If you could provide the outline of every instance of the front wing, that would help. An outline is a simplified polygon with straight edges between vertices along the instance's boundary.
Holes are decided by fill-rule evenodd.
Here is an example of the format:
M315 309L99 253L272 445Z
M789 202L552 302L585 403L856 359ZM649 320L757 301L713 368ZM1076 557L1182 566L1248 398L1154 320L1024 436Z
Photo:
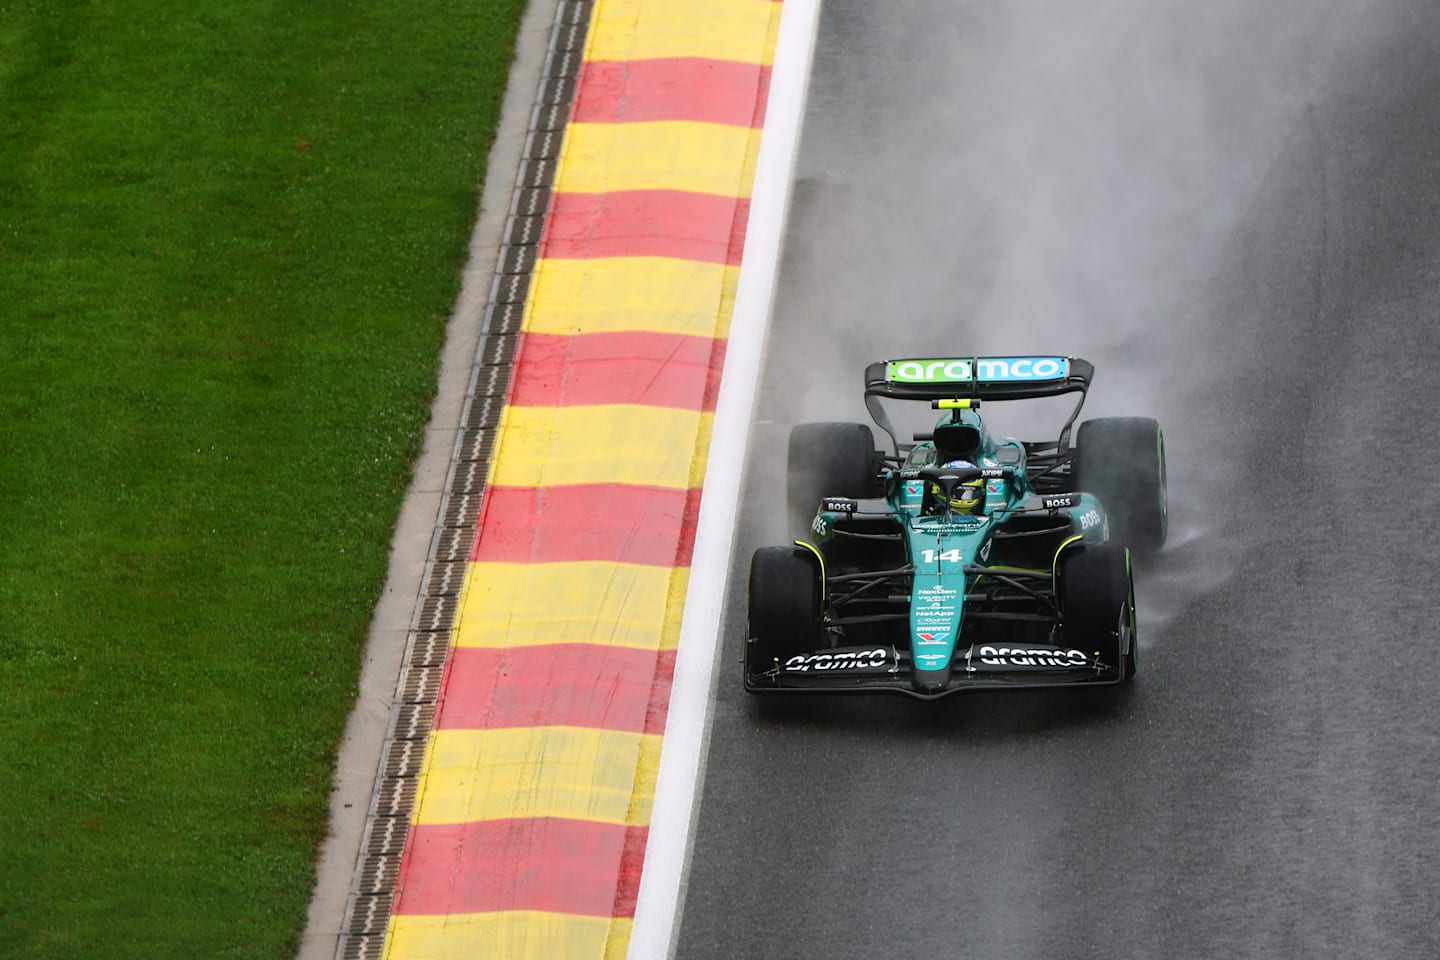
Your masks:
M766 663L752 663L747 645L744 682L748 692L892 692L929 700L964 691L1008 689L1031 689L1120 683L1124 677L1121 665L1106 663L1092 653L1073 648L1034 644L1019 646L976 644L958 650L951 660L948 678L942 685L920 687L913 679L911 654L906 650L882 646L825 648Z

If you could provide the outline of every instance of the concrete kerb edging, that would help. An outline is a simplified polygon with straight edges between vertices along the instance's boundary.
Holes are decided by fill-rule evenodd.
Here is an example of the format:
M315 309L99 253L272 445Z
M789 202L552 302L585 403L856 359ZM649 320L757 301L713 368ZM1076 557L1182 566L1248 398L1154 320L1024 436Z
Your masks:
M504 230L519 195L515 187L555 29L558 0L531 0L521 21L495 141L488 156L479 216L471 237L459 298L448 322L436 392L422 449L398 520L385 583L370 624L356 702L342 736L330 802L330 832L319 854L316 885L298 955L299 960L332 960L336 955L350 900L354 896L366 822L376 798L380 752L394 720L392 706L399 693L401 667L411 642L425 571L434 556L441 512L456 468L465 398L474 388L479 369L475 358L487 324L486 311L493 291Z

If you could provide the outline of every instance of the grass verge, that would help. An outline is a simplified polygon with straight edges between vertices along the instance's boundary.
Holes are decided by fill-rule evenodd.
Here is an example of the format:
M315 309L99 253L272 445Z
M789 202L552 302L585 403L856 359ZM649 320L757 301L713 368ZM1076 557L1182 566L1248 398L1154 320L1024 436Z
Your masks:
M367 621L383 580L388 542L428 412L445 318L455 294L523 0L305 0L14 0L0 7L0 700L0 955L8 957L288 957L304 924L338 736L352 701Z

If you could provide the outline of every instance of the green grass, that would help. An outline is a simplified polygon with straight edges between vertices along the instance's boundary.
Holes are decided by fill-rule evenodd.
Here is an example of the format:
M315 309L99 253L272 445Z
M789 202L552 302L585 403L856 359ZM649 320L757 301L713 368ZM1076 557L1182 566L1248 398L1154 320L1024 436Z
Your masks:
M354 691L367 622L383 580L388 542L428 412L445 318L455 295L522 0L127 0L3 0L0 16L0 957L287 957L296 949L310 895L336 746Z

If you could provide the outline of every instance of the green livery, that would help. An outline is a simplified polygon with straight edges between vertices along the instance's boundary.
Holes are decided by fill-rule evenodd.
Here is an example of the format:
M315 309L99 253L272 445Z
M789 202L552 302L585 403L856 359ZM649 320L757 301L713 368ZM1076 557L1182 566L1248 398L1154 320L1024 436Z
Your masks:
M890 437L890 452L877 451L870 427L851 423L801 424L791 433L788 490L792 522L803 535L788 546L764 547L752 558L744 684L752 693L794 690L889 690L927 698L967 689L1123 682L1133 675L1137 660L1131 553L1151 554L1164 543L1166 518L1163 435L1154 419L1110 418L1087 421L1071 434L1094 372L1089 362L1070 357L970 357L884 361L867 368L865 400L877 425ZM981 413L983 403L1079 393L1080 397L1054 441L993 438ZM882 400L924 400L941 412L933 430L899 442Z

